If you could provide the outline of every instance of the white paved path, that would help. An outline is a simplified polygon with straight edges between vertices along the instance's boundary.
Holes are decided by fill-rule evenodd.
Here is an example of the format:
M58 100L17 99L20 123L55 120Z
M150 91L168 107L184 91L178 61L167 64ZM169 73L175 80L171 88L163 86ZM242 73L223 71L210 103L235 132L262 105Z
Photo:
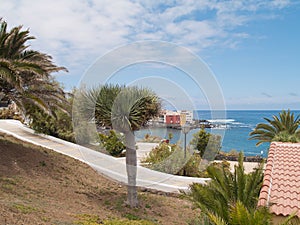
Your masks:
M0 132L6 133L24 141L28 142L51 149L55 151L74 158L86 163L89 165L101 174L118 182L127 183L126 167L124 161L115 158L79 145L78 145L65 141L47 135L35 134L33 130L29 129L18 121L12 120L0 120ZM205 183L206 178L196 178L176 176L155 171L139 166L137 167L137 186L165 192L179 192L179 190L188 190L189 185L193 183ZM144 145L140 145L140 148ZM144 151L149 151L145 149Z

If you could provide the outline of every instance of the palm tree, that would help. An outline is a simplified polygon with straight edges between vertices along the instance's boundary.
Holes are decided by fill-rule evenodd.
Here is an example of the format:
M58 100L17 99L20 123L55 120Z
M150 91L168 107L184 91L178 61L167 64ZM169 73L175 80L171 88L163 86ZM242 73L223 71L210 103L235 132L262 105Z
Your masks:
M15 27L8 31L7 28L7 22L0 20L0 93L4 95L3 99L8 100L15 103L22 112L26 115L27 107L33 104L47 113L51 114L53 107L59 106L60 107L67 103L64 92L60 86L50 75L53 72L57 72L63 70L68 71L63 67L58 67L53 64L51 56L32 50L28 50L27 42L35 38L29 35L29 30L22 31L22 26Z
M228 206L229 216L229 217L228 221L226 221L222 218L212 212L210 212L206 215L203 216L203 219L207 225L246 225L244 224L251 225L271 225L271 214L268 209L267 207L262 207L252 210L247 209L244 205L244 204L239 201L235 202L237 203L233 203Z
M127 203L132 207L137 207L138 205L136 181L137 165L137 160L134 131L138 130L152 118L158 115L161 105L160 101L156 94L150 90L142 88L121 86L117 85L105 85L101 87L92 89L83 93L84 97L84 104L81 110L83 110L85 119L94 119L97 125L103 127L108 127L124 134L125 135L126 155L126 166L128 178L128 190Z
M191 192L189 196L209 219L211 221L216 220L228 223L230 220L230 206L240 201L247 210L252 211L256 208L257 202L263 179L262 163L254 172L247 174L244 173L243 158L243 154L240 152L238 166L235 166L234 173L232 173L225 166L217 167L212 165L207 168L208 175L211 179L206 185L198 184L193 184L191 187Z
M300 130L298 129L300 122L300 118L299 116L295 117L294 115L295 114L290 112L290 110L287 111L283 110L280 114L279 112L279 117L274 115L273 116L273 120L267 118L263 118L268 122L268 124L262 123L258 124L254 130L250 134L250 140L258 140L257 144L255 145L259 145L265 142L279 141L284 142L299 142L300 140Z
M234 173L231 173L224 163L220 165L222 166L210 165L207 169L208 174L211 179L206 185L196 184L191 185L191 192L186 195L201 209L202 220L200 224L211 225L272 225L272 215L267 207L257 207L257 203L263 179L263 163L261 163L255 171L249 174L245 174L243 163L243 154L240 152L238 165L234 169ZM299 220L293 215L291 215L282 222L281 225L288 225L299 224Z

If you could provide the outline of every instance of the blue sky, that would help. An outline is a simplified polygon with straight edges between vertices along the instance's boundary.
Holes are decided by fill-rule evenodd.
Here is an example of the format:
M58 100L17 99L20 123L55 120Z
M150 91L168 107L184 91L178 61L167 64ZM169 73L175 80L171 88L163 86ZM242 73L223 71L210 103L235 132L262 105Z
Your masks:
M117 0L67 0L55 1L1 0L0 17L7 21L10 27L23 24L24 29L28 29L37 39L31 42L31 47L51 55L57 64L68 68L69 73L63 73L55 74L56 78L68 89L78 85L81 78L93 63L108 52L119 47L136 41L155 40L170 42L185 47L203 59L213 72L223 91L227 109L300 109L300 42L300 2L284 0L264 1L249 0L243 1L190 0L185 1ZM122 71L114 78L116 82L130 82L127 78L130 74L137 73L152 76L162 76L172 79L180 74L179 70L167 66L163 67L148 63L140 65L130 66ZM207 108L208 104L205 100L205 93L200 94L184 79L179 82L187 93L191 95L196 108ZM133 75L137 80L139 75Z

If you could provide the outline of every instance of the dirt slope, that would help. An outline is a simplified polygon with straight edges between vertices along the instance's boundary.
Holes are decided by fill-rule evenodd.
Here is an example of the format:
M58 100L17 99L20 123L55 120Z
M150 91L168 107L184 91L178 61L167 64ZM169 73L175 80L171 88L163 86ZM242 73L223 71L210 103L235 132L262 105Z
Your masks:
M78 161L46 149L34 146L30 144L22 142L4 134L0 134L0 224L101 224L108 219L145 220L153 222L155 224L187 224L199 215L199 210L192 210L192 205L186 200L175 197L163 196L146 192L140 192L139 197L141 205L139 209L129 209L124 203L126 196L126 188L122 185L107 179L98 174L88 166Z

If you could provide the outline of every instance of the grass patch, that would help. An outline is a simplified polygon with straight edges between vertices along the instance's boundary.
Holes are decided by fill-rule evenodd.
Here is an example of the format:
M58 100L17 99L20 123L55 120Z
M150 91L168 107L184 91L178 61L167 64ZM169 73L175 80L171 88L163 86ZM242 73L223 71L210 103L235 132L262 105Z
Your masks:
M16 179L12 178L10 178L0 177L0 183L5 184L16 185L17 183Z
M75 216L80 220L74 222L75 224L82 225L96 225L100 224L100 218L96 215L84 214L80 214Z
M12 191L15 187L17 184L17 183L16 179L12 178L8 178L0 177L0 182L1 188L5 191Z
M129 213L128 213L124 215L124 217L130 220L141 220L139 217L133 214Z
M13 208L19 212L24 214L28 214L33 212L37 212L38 210L37 208L30 206L22 205L24 204L15 203L13 206Z

